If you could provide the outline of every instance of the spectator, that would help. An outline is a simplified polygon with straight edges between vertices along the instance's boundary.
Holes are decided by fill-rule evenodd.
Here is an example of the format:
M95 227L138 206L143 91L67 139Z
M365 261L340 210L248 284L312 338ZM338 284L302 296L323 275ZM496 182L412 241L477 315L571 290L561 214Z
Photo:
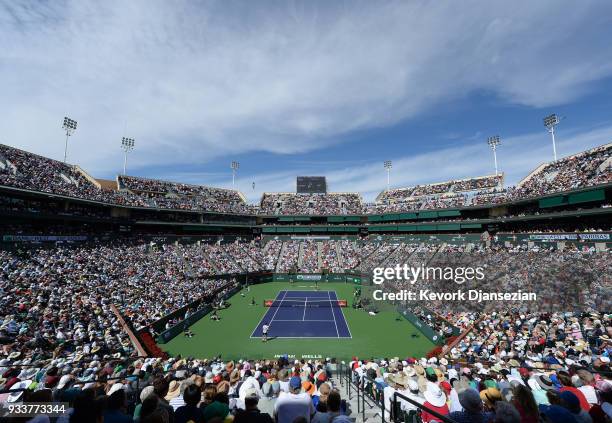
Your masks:
M469 388L462 391L458 394L460 403L463 408L463 411L455 411L447 415L452 419L460 423L486 423L493 419L493 413L483 411L483 405L479 393L473 389Z
M245 405L245 410L238 410L234 419L234 423L272 423L273 421L272 417L269 414L263 413L257 408L259 400L256 390L252 389L247 394L244 401Z
M438 414L445 416L449 414L449 410L446 401L446 396L436 383L430 381L426 383L426 389L424 393L425 401L423 405L425 408L422 413L421 416L423 423L429 423L427 422L437 421L438 417L428 412L427 410L435 411Z
M348 423L352 421L349 418L341 413L341 398L340 393L336 390L332 390L329 394L327 398L327 402L326 407L327 411L317 411L312 420L312 423Z
M548 406L543 406L541 409L543 415L543 419L545 423L578 423L572 413L563 407L559 405L552 405Z
M520 413L517 410L512 404L502 401L496 403L496 406L494 423L522 423L525 421L521 419Z
M157 397L157 408L165 411L168 415L169 421L172 423L174 422L174 410L165 399L166 395L168 394L169 388L169 384L167 380L162 377L157 377L153 382L154 393ZM144 409L144 402L143 407Z
M561 393L566 392L570 392L578 398L581 408L587 412L588 412L591 407L584 394L577 388L573 386L569 373L565 371L558 371L557 374L558 379L562 386L559 390Z
M154 396L154 390L153 386L149 385L142 389L139 395L140 403L141 404L137 404L134 410L133 419L135 423L139 423L141 414L142 407L145 400L150 396ZM155 398L155 407L157 407L157 398Z
M190 422L197 423L204 423L204 417L202 411L198 406L201 398L201 392L198 386L194 384L189 384L184 388L183 397L185 405L179 407L175 410L174 423L186 423Z
M567 390L562 392L561 392L559 396L561 401L561 405L571 412L578 423L591 423L592 420L588 412L581 408L580 399L572 392Z
M289 392L287 393L281 392L275 404L275 419L277 423L292 423L296 417L303 416L305 417L307 422L309 422L315 411L310 395L305 392L301 393L301 389L302 385L300 377L296 376L292 376L289 382Z
M520 415L521 422L528 423L538 423L539 419L539 413L538 406L530 390L525 385L518 383L513 386L512 391L512 403Z
M107 408L104 414L104 423L129 423L133 422L132 417L126 414L126 399L125 392L122 385L115 384L109 392L109 397L107 403ZM118 389L114 387L118 385Z
M73 410L67 419L61 416L58 420L58 423L62 423L64 421L72 423L87 423L92 422L101 423L104 421L103 410L100 401L96 401L94 389L84 389L75 397Z

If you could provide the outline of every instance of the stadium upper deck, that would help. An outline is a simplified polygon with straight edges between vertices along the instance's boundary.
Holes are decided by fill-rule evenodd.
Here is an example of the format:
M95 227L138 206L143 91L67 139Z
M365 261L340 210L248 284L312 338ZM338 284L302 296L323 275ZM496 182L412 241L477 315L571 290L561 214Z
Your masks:
M21 150L0 144L0 185L124 206L161 209L240 214L281 215L347 215L455 208L491 205L552 194L565 191L612 183L611 162L612 144L608 144L540 166L514 187L503 188L503 175L491 175L397 189L382 192L373 204L364 204L359 193L302 194L284 193L267 193L263 195L259 207L248 205L240 191L129 176L117 176L117 190L104 189L102 185L80 168Z
M381 192L377 197L376 202L399 201L406 201L412 198L416 198L431 195L448 195L454 193L477 191L484 191L496 189L501 189L503 186L503 174L498 175L491 175L436 183L403 188L392 189Z
M320 214L320 210L325 210L326 214L360 214L363 210L362 197L357 193L338 193L316 194L276 193L264 193L261 200L259 212L264 215L293 214L308 214L306 215Z

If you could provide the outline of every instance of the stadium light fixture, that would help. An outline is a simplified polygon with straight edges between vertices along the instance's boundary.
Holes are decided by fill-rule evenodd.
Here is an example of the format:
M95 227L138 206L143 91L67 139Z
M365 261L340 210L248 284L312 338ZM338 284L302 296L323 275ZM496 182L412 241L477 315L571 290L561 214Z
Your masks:
M388 160L384 161L384 168L386 169L387 173L387 191L389 190L390 186L390 173L392 166L392 162L391 160Z
M235 177L236 173L239 168L240 164L236 161L232 161L231 163L232 175L232 188L235 188Z
M559 117L555 114L551 114L543 119L544 125L548 130L551 134L552 140L554 161L557 161L557 157L555 137L555 128L560 122Z
M501 144L501 140L499 136L497 134L496 136L492 136L488 138L487 142L493 152L495 169L495 174L497 177L498 173L498 164L497 160L496 151L497 147Z
M64 119L62 127L66 132L65 150L64 157L64 163L68 162L67 161L67 154L68 140L71 135L76 131L77 127L77 121L67 117L64 117Z
M122 137L121 145L123 150L124 150L124 160L123 171L123 175L126 175L127 155L128 153L134 149L135 142L133 138Z

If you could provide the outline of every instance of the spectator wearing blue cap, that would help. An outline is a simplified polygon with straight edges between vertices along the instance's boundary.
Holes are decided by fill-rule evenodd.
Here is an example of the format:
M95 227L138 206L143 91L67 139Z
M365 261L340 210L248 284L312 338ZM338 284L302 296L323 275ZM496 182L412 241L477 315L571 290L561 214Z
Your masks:
M578 423L574 415L570 411L563 407L559 405L552 405L550 406L541 406L540 409L543 415L543 421L549 423Z
M586 411L582 409L579 398L572 392L568 391L563 391L565 392L561 392L559 396L561 401L561 405L571 412L578 423L592 423L592 419Z
M315 412L315 410L309 393L301 392L302 384L301 379L297 376L292 376L289 382L289 393L281 392L275 404L275 411L274 409L275 421L278 423L291 423L298 417L304 417L308 423Z

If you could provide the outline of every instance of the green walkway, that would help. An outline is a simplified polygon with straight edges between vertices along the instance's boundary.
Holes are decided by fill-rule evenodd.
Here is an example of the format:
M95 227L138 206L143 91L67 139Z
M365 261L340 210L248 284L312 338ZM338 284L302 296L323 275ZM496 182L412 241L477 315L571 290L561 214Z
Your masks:
M249 292L243 291L229 300L231 307L218 313L222 320L216 322L210 320L207 315L191 327L196 336L187 339L182 333L161 347L173 355L191 356L201 358L209 358L219 355L226 359L253 358L271 358L285 354L299 358L335 357L344 361L355 355L361 358L423 356L435 346L405 319L397 320L398 313L384 310L375 316L371 316L362 310L355 310L350 307L353 300L354 285L341 283L320 283L320 290L335 290L339 299L347 299L349 304L343 311L353 338L349 339L274 339L264 344L260 339L251 339L250 336L267 309L262 306L263 299L274 299L280 290L314 290L314 283L305 281L292 284L278 282L266 283L252 286ZM258 305L254 306L250 305L253 296ZM419 337L412 337L413 333Z

